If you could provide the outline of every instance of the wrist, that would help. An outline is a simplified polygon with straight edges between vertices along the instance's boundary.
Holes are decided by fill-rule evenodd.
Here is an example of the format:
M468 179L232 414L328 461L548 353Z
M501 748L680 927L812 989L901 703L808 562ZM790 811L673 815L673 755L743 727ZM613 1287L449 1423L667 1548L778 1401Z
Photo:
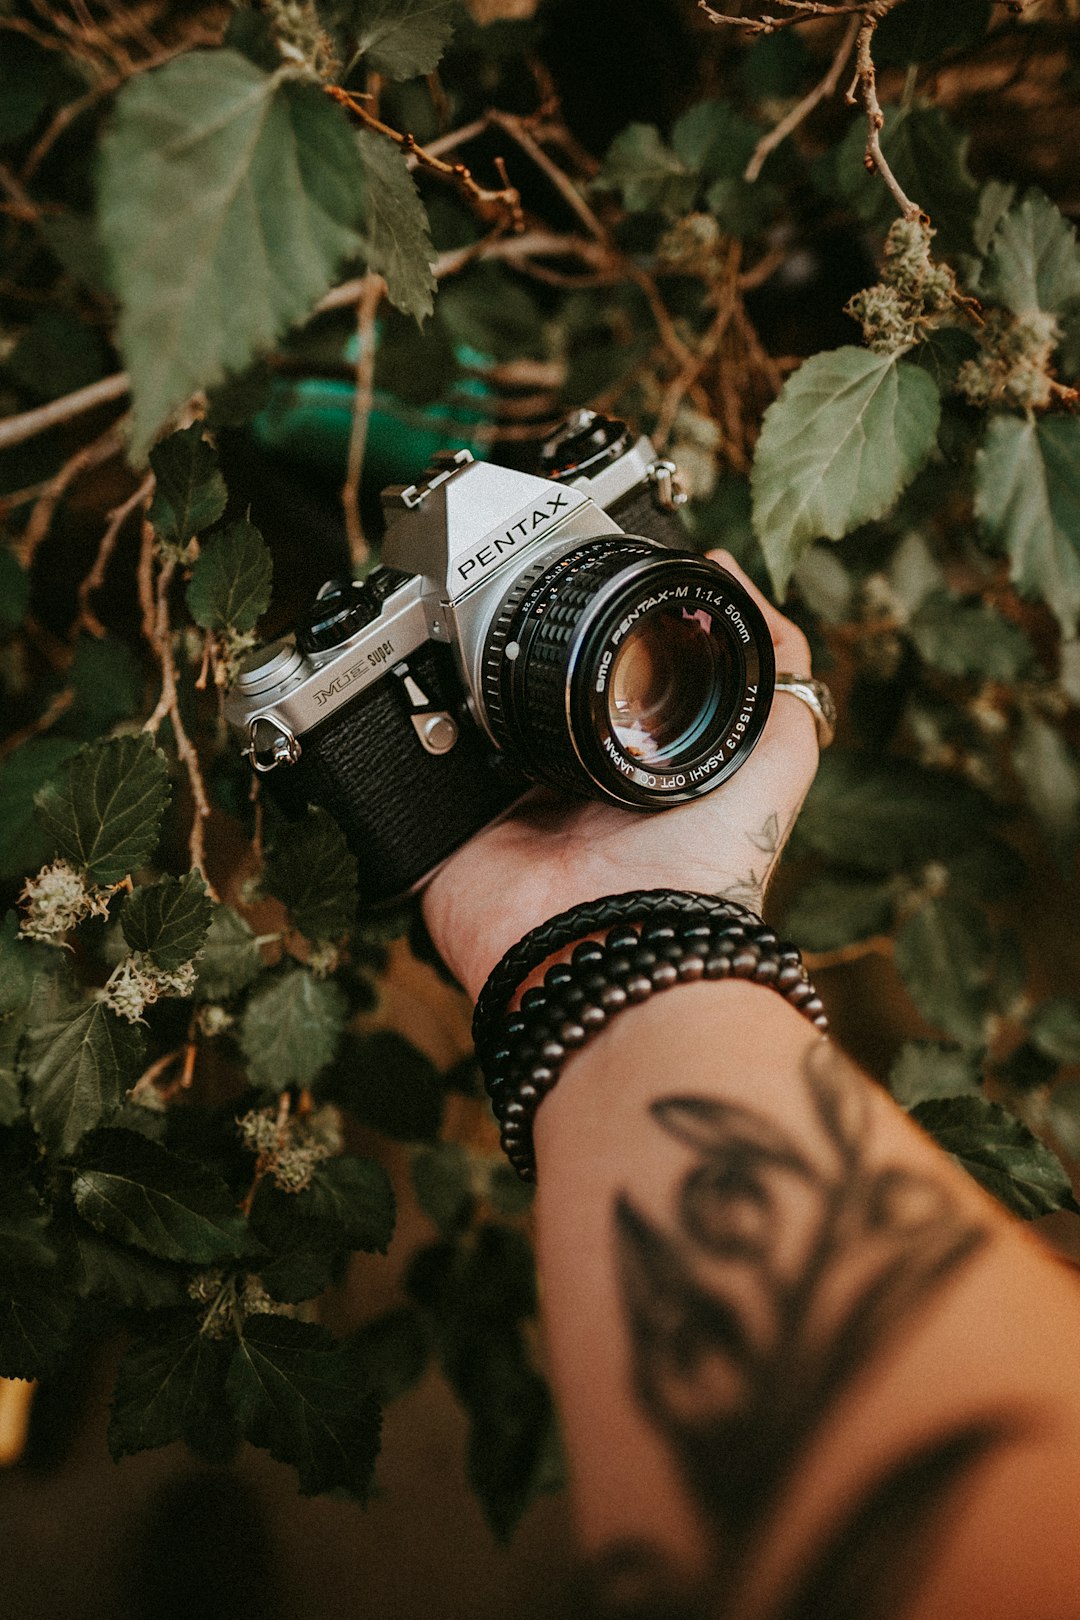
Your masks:
M525 1180L535 1179L532 1125L541 1102L554 1087L570 1057L616 1017L662 991L697 982L745 979L774 990L820 1030L826 1028L825 1012L795 947L782 943L760 917L739 904L685 891L651 890L607 896L554 917L531 932L505 955L484 986L474 1015L473 1038L508 1158ZM506 1011L518 987L552 956L558 957L544 973L542 983L524 991L517 1011ZM602 940L581 939L602 926L606 929Z

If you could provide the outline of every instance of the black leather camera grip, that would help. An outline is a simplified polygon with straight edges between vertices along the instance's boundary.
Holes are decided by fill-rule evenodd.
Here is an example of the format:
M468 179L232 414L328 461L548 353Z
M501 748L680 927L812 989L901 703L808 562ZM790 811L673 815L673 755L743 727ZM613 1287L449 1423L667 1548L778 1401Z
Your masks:
M424 749L412 725L407 697L398 678L389 673L302 737L302 755L294 766L274 771L264 780L286 814L301 814L309 802L322 805L337 819L359 864L360 893L363 904L384 902L407 894L470 837L507 808L528 786L494 750L466 711L449 649L430 642L407 660L410 674L436 707L453 713L460 729L457 743L446 754L432 755Z

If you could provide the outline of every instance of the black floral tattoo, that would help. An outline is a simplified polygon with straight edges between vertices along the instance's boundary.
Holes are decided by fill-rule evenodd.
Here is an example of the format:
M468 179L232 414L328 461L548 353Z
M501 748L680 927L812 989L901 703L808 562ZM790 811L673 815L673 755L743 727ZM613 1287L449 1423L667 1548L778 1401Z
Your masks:
M739 1105L699 1096L667 1096L651 1108L658 1125L698 1155L676 1192L677 1229L663 1231L623 1196L615 1210L617 1258L630 1335L635 1392L649 1420L663 1434L710 1533L715 1565L706 1596L683 1589L656 1549L634 1543L608 1549L599 1581L616 1613L640 1620L677 1620L742 1613L747 1579L813 1439L855 1380L986 1242L986 1232L959 1212L946 1186L916 1172L867 1162L868 1097L863 1087L823 1065L821 1047L807 1079L814 1129L798 1136ZM910 1603L920 1570L930 1560L950 1495L984 1455L1016 1430L996 1413L960 1424L901 1458L870 1483L799 1576L798 1589L766 1607L770 1620L890 1620Z

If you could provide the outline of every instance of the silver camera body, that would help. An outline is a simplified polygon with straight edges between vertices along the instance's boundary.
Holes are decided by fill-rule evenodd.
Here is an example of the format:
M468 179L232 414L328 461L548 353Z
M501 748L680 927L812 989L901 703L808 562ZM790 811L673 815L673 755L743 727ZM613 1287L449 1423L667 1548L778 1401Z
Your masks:
M387 529L380 564L363 582L329 582L295 632L250 654L226 702L226 715L249 759L290 813L320 802L339 820L360 863L363 897L374 902L412 891L467 838L504 812L535 780L636 808L658 808L708 789L756 739L772 696L771 643L756 608L735 581L716 566L681 550L674 469L643 436L632 441L623 424L581 411L544 447L548 478L475 461L467 451L441 452L421 483L383 491ZM620 646L663 611L672 622L660 637L702 642L685 604L706 590L706 613L746 665L739 677L743 718L704 772L673 787L655 761L621 745L618 725L607 739L607 752L587 757L611 702ZM657 655L648 645L635 654L639 670L622 679L633 704L648 698ZM609 645L582 660L582 636L601 609ZM570 695L580 687L592 708L572 717ZM680 702L669 671L659 707ZM679 562L691 585L667 578ZM681 621L672 619L674 601L684 602Z

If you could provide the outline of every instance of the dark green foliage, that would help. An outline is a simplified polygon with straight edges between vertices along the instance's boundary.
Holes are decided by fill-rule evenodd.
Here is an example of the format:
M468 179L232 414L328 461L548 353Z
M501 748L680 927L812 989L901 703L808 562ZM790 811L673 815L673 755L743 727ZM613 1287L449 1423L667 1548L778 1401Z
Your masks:
M975 1095L928 1099L912 1108L912 1117L991 1194L1022 1219L1031 1219L1063 1209L1078 1211L1067 1174L1058 1160L1023 1123L1000 1106Z
M208 1410L221 1405L231 1346L199 1332L197 1319L190 1310L169 1315L154 1332L133 1342L119 1366L108 1432L109 1449L115 1459L197 1435Z
M209 1001L227 999L238 994L248 986L260 971L262 959L256 937L248 924L235 910L223 905L215 905L212 911L206 941L199 958L196 994L200 999Z
M272 558L257 529L246 520L241 520L214 534L202 545L186 594L189 610L196 623L206 629L221 630L229 627L240 632L251 631L269 604L272 574Z
M77 751L76 743L58 737L40 737L26 743L0 764L0 877L7 879L35 870L50 856L52 847L48 830L37 813L34 799L37 793Z
M445 1374L470 1416L469 1475L494 1532L505 1539L537 1492L549 1487L554 1421L548 1391L529 1361L520 1323L537 1310L532 1255L524 1238L512 1229L483 1224L470 1242L457 1245L445 1242L417 1253L410 1272L410 1293L431 1317L438 1354Z
M930 901L902 925L896 940L896 962L910 994L926 1020L962 1042L978 1045L986 1041L986 1017L991 1005L992 937L982 911L969 904L948 896Z
M405 79L431 72L441 57L462 14L458 0L346 0L341 9L352 32L357 56L362 56L374 70L392 79Z
M72 1178L72 1191L77 1211L95 1230L161 1259L203 1264L240 1255L248 1245L247 1228L226 1185L207 1170L176 1155L138 1133L116 1128L95 1131L81 1143Z
M161 441L150 453L150 463L156 479L155 490L149 513L150 519L161 539L182 547L193 537L216 522L224 512L228 493L214 451L205 438L201 424L195 423Z
M397 308L421 321L432 312L435 283L428 264L434 257L427 217L403 153L381 136L362 130L357 137L367 185L367 254L370 267L385 277L390 298Z
M431 1139L438 1133L443 1111L443 1088L436 1067L401 1035L385 1029L361 1038L348 1037L336 1063L320 1084L321 1094L347 1108L356 1118L398 1140L411 1141Z
M289 1084L309 1085L334 1058L345 1023L347 1004L343 989L333 981L317 979L309 970L296 966L266 981L249 996L238 1036L254 1083L276 1093Z
M309 1495L338 1488L361 1502L367 1499L379 1444L380 1414L376 1400L366 1392L363 1347L353 1342L336 1343L325 1330L311 1324L268 1315L249 1318L229 1366L227 1385L228 1402L246 1438L297 1469L301 1494Z
M26 1042L21 1058L27 1075L30 1118L52 1152L70 1154L84 1134L110 1117L138 1075L144 1051L143 1033L118 1017L103 1002L74 996L64 984L43 976L37 980L27 1014Z
M443 1142L418 1152L413 1159L411 1169L413 1185L419 1205L445 1236L452 1237L454 1233L469 1223L473 1204L472 1181L468 1154L458 1143Z
M159 969L172 970L191 960L202 949L210 923L212 905L201 876L196 871L177 879L166 877L153 886L140 886L126 902L120 915L124 937L133 950L146 952Z
M357 885L357 861L345 843L344 834L326 810L310 806L303 821L278 824L268 848L262 880L263 889L286 905L292 924L311 940L335 940L349 931L354 924L359 903Z
M155 851L161 819L169 798L167 759L150 736L141 733L87 745L63 765L55 779L37 792L35 802L58 854L100 885L114 884L146 864Z

